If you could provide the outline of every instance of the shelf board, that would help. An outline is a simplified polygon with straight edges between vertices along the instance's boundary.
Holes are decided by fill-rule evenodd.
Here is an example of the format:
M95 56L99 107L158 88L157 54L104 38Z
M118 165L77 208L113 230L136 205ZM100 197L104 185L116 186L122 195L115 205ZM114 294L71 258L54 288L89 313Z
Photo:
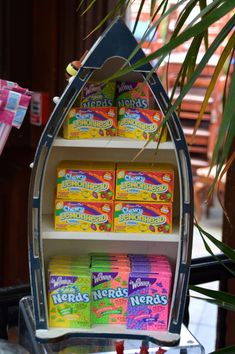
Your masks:
M53 142L53 146L58 147L73 147L96 148L102 148L125 149L142 149L145 145L146 141L142 140L138 140L119 137L106 138L94 139L81 139L73 140L65 139L61 137L57 137ZM174 150L174 143L170 141L159 143L159 149L168 150ZM146 149L150 149L155 150L157 147L157 142L151 142L146 145L145 150Z
M169 345L174 345L178 343L180 338L180 335L176 333L171 333L167 331L156 331L132 330L126 329L125 325L109 325L101 324L99 325L93 325L90 329L66 328L54 328L52 327L47 330L36 330L36 337L40 340L48 340L62 337L71 336L87 337L116 338L141 339L147 339L154 343L163 345L171 344Z
M53 219L53 215L45 214L42 218L42 238L45 239L70 240L90 240L125 241L137 241L144 242L148 241L169 242L179 242L179 233L176 227L173 227L173 233L169 234L137 233L128 234L130 233L99 232L85 232L63 231L58 231L54 230Z

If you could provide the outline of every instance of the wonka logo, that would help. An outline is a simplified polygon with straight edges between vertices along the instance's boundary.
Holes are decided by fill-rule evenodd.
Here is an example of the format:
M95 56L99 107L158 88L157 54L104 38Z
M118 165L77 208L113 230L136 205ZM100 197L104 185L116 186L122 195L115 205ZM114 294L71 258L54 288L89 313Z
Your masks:
M106 282L111 281L116 277L118 273L117 272L107 273L99 272L99 273L94 272L92 276L92 282L93 286L95 286L102 283Z
M75 277L57 276L52 276L50 280L50 289L53 290L57 288L63 287L66 286L73 284L77 278Z
M130 280L129 284L131 285L133 290L140 287L149 287L151 285L149 281L143 280L140 279L142 278L138 278L134 281L135 280Z

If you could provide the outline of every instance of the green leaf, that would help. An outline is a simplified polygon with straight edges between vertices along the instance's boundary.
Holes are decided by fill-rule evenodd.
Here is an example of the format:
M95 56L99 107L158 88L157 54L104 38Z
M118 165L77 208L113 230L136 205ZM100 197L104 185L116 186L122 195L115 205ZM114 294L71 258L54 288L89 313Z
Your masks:
M146 0L142 0L139 6L138 12L136 18L134 26L132 31L134 35L136 29L139 22L140 17L145 1Z
M84 11L82 12L81 16L82 16L90 10L93 5L94 5L97 0L92 0L88 5ZM79 9L81 5L80 3L79 7Z
M209 50L205 53L191 77L185 85L183 89L178 97L175 101L173 105L169 106L167 112L163 112L165 113L165 117L162 124L165 124L166 121L175 110L177 106L181 103L183 98L188 92L189 91L196 80L201 73L205 66L208 62L210 58L216 50L220 44L226 37L233 27L233 23L235 18L234 16L233 18L231 18L218 35L214 41L208 49Z
M157 28L160 23L168 16L178 9L178 7L184 4L184 3L189 0L182 0L171 6L167 11L163 11L162 15L156 21L153 25L148 27L141 39L127 60L127 62L130 62L131 60L135 55L141 47L142 44L146 41L147 37L151 36L151 32L154 31L154 28ZM110 77L110 81L111 80L118 77L122 75L123 71L126 70L126 73L128 73L133 70L128 68L126 69L123 69L118 71L117 73ZM143 59L145 64L149 62L148 59ZM194 1L196 0L190 0L190 3Z
M235 47L234 47L231 53L227 69L226 71L225 69L226 73L226 77L224 90L223 95L223 106L225 106L227 91L228 93L228 89L230 78L230 72L232 72L234 55L235 53Z
M209 354L234 354L235 352L235 346L229 346L231 347L223 348L212 352Z
M222 266L229 272L234 276L235 276L235 272L226 265L216 254L214 254L212 250L206 240L203 234L203 233L200 232L200 234L202 238L205 248L211 255L212 256L218 261L221 265Z
M228 92L228 96L226 101L224 109L223 118L220 127L217 142L214 149L212 159L212 164L218 164L218 168L215 179L217 180L226 159L229 154L235 134L235 107L234 103L235 77L235 71L233 71L230 87ZM226 143L223 142L226 136ZM214 182L213 186L216 183Z
M220 307L230 311L235 311L235 304L232 305L221 301L222 300L216 300L203 297L199 297L191 295L190 296L190 297L195 299L205 301L209 303Z
M156 6L156 2L158 1L155 0L151 0L150 12L150 16L151 16L155 13L154 12Z
M85 39L87 38L96 31L106 22L111 18L118 14L122 7L123 6L125 5L126 0L118 0L116 5L112 8L114 9L108 13L99 23L85 38Z
M79 10L85 1L86 0L80 0L79 4L77 8L77 12Z
M207 8L207 4L206 0L199 0L199 4L200 6L201 12L205 9ZM205 48L207 51L208 47L208 30L206 30L204 34L204 38Z
M145 58L139 60L131 66L123 69L119 71L110 78L113 79L119 77L128 73L133 70L138 68L155 59L162 55L166 55L174 49L188 40L205 31L208 27L230 11L234 6L230 2L226 2L212 12L208 14L207 18L200 21L193 26L188 28L175 38L171 40L165 45ZM235 24L235 16L233 16L228 22L225 26L223 33L220 32L208 50L212 47L215 42L217 43L217 47L219 46L218 41L222 42L228 33L231 31ZM208 56L207 54L208 60L214 51ZM167 12L163 15L165 16ZM208 62L205 62L204 64L204 65Z
M233 119L231 119L235 112L234 101L234 96L231 91L235 88L235 76L233 71L233 75L232 75L230 87L228 92L228 96L225 104L223 116L223 119L221 123L218 140L217 139L217 144L214 151L214 155L212 161L215 162L218 160L218 155L223 144L224 138L224 137L229 129L231 124L233 123Z
M200 227L198 223L195 223L196 226L202 234L206 237L224 253L231 261L235 263L235 250L232 248L226 245L222 242L217 239L206 231Z
M232 306L229 308L233 308L234 311L235 309L235 295L230 294L222 291L207 289L200 287L192 285L191 286L190 284L189 289L197 292L204 295L217 301L217 304L220 304L221 307L226 306Z
M202 106L197 119L192 138L193 139L198 128L200 124L202 117L204 113L210 97L223 67L234 46L235 42L235 33L233 33L223 51L216 66L212 77L210 83L208 87L203 101Z
M195 6L198 0L194 0L194 1L188 3L183 9L183 10L179 16L179 18L177 22L176 27L171 37L171 39L177 37L177 36L180 32L180 31L183 27L183 26L189 17L192 11L195 10Z

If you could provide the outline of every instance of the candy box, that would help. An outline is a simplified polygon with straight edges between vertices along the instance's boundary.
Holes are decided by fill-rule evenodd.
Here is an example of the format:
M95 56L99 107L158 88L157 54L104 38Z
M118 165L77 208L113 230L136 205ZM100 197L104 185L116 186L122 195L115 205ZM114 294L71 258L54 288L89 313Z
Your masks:
M116 107L97 107L95 108L72 108L65 119L63 126L63 134L64 138L69 139L87 139L100 138L108 136L115 136L116 134L117 121L116 114Z
M92 269L99 269L99 271L128 271L129 273L130 269L131 269L129 264L124 264L117 262L110 262L104 261L106 262L96 262L92 263Z
M152 201L151 202L157 201L164 202L173 202L174 182L174 171L172 167L168 165L161 164L157 165L145 164L123 164L117 164L116 181L116 189L115 196L116 200Z
M55 202L55 230L61 231L96 232L105 232L112 231L113 219L113 202L85 202L69 201L57 199Z
M84 87L82 92L80 106L86 108L97 107L101 107L114 106L115 95L116 83L114 82L109 82L105 84L104 83L92 82L88 82L90 83L86 83Z
M171 282L171 272L167 272L151 274L137 273L132 272L129 277L128 286L128 291L127 322L127 328L129 329L157 331L162 330L167 330L170 298Z
M149 97L150 93L149 88L147 84L142 82L125 82L117 81L116 86L116 106L119 107L141 108L145 108L145 109L149 107Z
M71 261L57 260L53 260L53 259L50 261L49 270L55 270L59 268L60 269L65 269L71 272L75 272L80 269L84 270L88 270L90 265L90 262L77 262Z
M154 141L158 141L160 136L161 130L160 126L163 120L163 116L160 111L145 109L136 109L124 107L119 108L118 117L118 131L117 135L122 137L138 139L139 140L148 140L150 139ZM166 141L166 134L165 129L163 135L162 133L161 142ZM160 129L157 131L158 128Z
M85 328L89 328L91 324L90 312L91 308L91 277L90 272L80 271L76 276L71 274L69 271L59 269L49 272L49 323L50 327Z
M116 268L110 271L100 268L92 268L92 324L125 324L126 322L127 299L128 291L128 281L129 271L123 270Z
M102 259L96 258L92 258L92 264L110 263L115 264L115 263L119 265L130 265L130 263L129 259L125 259L111 258L100 258Z
M151 203L131 202L122 201L114 203L114 232L153 233L172 233L172 203Z
M91 258L89 254L80 254L75 256L67 255L63 255L55 254L57 255L53 255L50 259L50 264L54 262L72 263L81 264L86 264L89 266Z
M170 267L164 265L153 263L142 263L138 264L132 264L131 267L132 272L145 273L155 273L161 271L169 271L170 269Z
M128 254L128 258L132 261L136 262L143 261L154 261L163 260L169 262L167 256L159 254Z
M72 161L62 161L57 168L57 198L67 199L71 200L82 201L88 200L89 201L102 201L111 200L114 198L115 178L115 164L111 163L99 164L101 163L88 163Z
M97 258L107 258L109 259L115 257L113 258L124 259L129 259L129 256L127 254L121 253L114 253L102 252L104 253L99 252L95 253L97 252L94 252L90 253L90 255L92 259Z

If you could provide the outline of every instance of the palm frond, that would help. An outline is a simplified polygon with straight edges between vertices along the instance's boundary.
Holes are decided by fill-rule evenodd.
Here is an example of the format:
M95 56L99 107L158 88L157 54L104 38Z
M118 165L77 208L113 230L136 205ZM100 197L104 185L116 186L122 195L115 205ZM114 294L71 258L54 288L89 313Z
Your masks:
M204 113L210 97L214 89L220 74L235 44L235 33L233 33L225 47L223 51L215 68L215 70L211 79L208 87L205 94L201 109L198 116L197 121L195 125L193 134L191 139L193 139L200 124L202 117Z
M223 308L229 309L231 310L235 310L235 296L222 291L207 289L197 286L191 285L190 284L189 289L197 292L208 297L209 298L203 298L203 300L205 300L211 303L213 303Z

